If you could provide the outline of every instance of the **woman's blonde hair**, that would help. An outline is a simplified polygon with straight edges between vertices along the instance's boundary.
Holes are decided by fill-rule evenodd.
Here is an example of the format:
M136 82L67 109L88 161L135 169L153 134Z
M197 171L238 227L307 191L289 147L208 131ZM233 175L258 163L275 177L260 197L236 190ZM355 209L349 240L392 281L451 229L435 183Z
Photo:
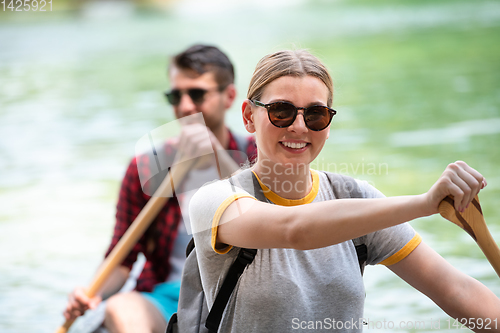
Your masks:
M290 76L303 77L308 75L320 79L326 86L328 90L327 106L331 107L333 99L333 84L332 79L326 68L318 58L314 56L306 50L283 50L267 55L261 59L258 63L251 79L247 95L247 99L252 99L259 100L262 96L264 90L267 85L278 78L285 76Z

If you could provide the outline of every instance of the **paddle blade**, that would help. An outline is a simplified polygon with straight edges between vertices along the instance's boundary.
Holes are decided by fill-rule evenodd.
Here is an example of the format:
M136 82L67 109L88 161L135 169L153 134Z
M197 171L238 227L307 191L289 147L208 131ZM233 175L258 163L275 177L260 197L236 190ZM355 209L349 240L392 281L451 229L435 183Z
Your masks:
M482 210L479 201L478 196L475 197L469 206L462 214L454 209L454 202L452 197L448 195L440 204L438 208L441 216L457 225L469 233L470 236L475 240L500 278L500 250L488 229L484 219Z

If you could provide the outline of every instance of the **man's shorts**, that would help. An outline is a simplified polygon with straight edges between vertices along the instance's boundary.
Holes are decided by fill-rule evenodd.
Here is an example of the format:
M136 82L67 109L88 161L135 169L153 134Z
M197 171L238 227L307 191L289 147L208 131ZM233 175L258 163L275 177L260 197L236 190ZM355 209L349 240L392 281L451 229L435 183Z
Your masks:
M177 310L179 298L180 287L181 281L170 281L168 282L160 283L155 286L152 292L141 292L141 294L157 308L161 313L167 322L168 322L170 318Z

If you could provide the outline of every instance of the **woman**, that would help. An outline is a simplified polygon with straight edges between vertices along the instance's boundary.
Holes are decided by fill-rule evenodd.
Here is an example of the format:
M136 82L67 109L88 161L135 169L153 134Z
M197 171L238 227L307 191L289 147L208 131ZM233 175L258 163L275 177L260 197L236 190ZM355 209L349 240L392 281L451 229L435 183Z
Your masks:
M197 192L190 205L195 240L203 288L210 308L222 281L240 248L258 248L256 257L242 275L232 295L221 323L219 332L284 332L309 328L309 322L319 331L340 328L352 332L360 331L365 294L355 249L351 240L362 236L368 251L367 264L384 264L403 279L429 297L453 318L494 319L500 315L500 300L482 284L458 271L420 240L420 236L405 222L438 213L438 204L448 195L454 196L456 209L463 211L486 183L482 175L463 162L451 163L428 192L420 195L387 198L365 182L357 181L349 184L349 179L340 177L340 184L333 184L327 173L311 170L309 166L319 153L329 135L330 122L335 112L331 107L333 96L332 79L321 62L306 51L280 51L265 57L257 64L242 111L245 128L256 135L258 154L257 161L251 170L245 170L232 181L225 180L206 185ZM237 188L238 178L255 176L267 202L257 201L251 190ZM365 200L352 199L334 200L341 186L355 189Z

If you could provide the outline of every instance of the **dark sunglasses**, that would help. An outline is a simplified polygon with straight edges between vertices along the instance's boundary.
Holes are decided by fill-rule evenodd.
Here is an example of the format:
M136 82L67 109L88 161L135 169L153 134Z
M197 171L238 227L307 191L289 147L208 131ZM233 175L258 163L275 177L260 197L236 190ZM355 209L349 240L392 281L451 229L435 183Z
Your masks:
M175 106L179 105L180 101L181 101L182 95L187 93L190 98L194 104L199 105L204 102L206 93L210 91L216 90L221 91L220 88L207 89L195 88L184 90L174 89L165 93L167 100L171 105Z
M255 100L250 100L254 105L266 108L268 112L268 116L271 123L275 126L281 128L285 128L293 124L300 109L304 110L303 116L306 127L313 131L320 131L326 128L330 124L333 117L337 112L329 107L321 105L314 105L306 108L302 107L297 107L291 103L283 101L276 102L268 104L265 104Z

